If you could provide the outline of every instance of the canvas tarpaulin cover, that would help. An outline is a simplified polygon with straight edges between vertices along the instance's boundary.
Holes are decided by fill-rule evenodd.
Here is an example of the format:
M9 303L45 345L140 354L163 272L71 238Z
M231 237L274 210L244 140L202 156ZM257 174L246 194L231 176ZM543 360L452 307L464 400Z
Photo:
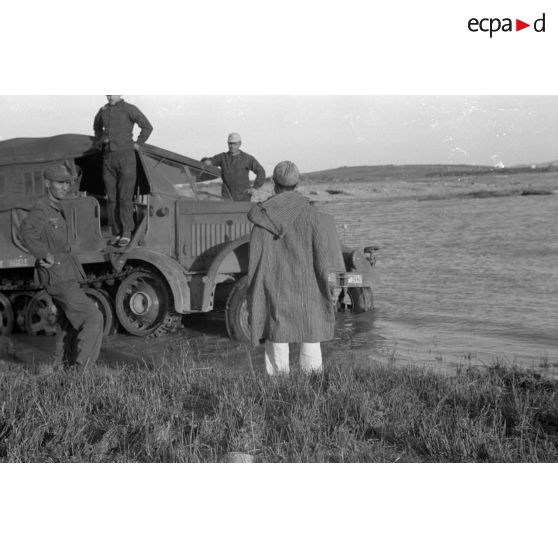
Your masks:
M16 138L0 142L0 166L30 163L44 163L76 158L95 153L95 139L91 136L76 134L65 134L56 136L43 138Z

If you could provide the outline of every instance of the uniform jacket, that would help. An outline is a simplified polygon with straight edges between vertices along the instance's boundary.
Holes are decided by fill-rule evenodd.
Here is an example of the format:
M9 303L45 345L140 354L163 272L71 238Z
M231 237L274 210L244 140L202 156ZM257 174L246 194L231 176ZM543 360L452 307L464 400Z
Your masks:
M143 145L152 133L153 128L149 121L145 116L136 106L121 100L113 106L108 103L101 108L95 117L94 122L94 133L100 147L107 151L115 151L130 150L134 148L133 135L133 129L135 123L141 128L141 132L137 139L138 144Z
M69 242L67 223L61 205L47 197L38 201L31 209L28 215L23 221L20 227L20 236L25 246L36 259L36 270L40 284L44 287L61 283L67 281L80 281L85 279L85 273L77 257L71 253ZM54 265L48 269L38 265L38 261L46 257L49 252L55 259Z
M248 214L248 219L255 225L251 234L248 276L248 297L252 342L256 346L261 339L277 342L319 342L332 339L334 334L334 308L328 283L328 274L333 271L344 271L343 257L333 217L321 214L301 195L294 191L279 194L252 208Z
M256 177L253 188L258 189L264 184L266 176L264 168L260 164L253 156L240 150L240 152L234 156L227 152L218 154L208 159L212 165L220 167L222 171L222 177L224 184L223 193L223 197L240 201L250 201L251 195L243 192L250 187L249 171L256 173Z

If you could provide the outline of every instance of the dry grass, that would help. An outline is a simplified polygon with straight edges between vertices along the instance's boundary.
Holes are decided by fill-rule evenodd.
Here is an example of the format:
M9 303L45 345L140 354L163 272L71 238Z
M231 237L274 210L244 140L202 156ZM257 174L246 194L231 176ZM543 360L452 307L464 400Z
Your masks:
M60 374L37 376L25 369L14 367L0 377L0 460L11 462L221 462L233 451L251 455L258 462L497 462L552 461L558 460L558 403L555 382L522 369L494 367L482 373L461 373L454 377L442 377L414 367L398 368L355 361L331 363L323 376L296 375L273 379L244 368L198 368L185 353L150 365L112 369L99 367L83 377Z

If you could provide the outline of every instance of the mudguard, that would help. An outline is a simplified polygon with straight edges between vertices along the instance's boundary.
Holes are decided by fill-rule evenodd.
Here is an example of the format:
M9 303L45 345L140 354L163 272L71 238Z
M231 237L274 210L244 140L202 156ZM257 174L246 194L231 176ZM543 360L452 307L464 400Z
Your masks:
M250 239L250 235L248 234L231 242L216 255L207 272L203 280L204 284L202 294L202 312L210 311L213 307L213 296L216 283L217 277L225 261L233 252L235 250L241 246L249 243ZM246 264L246 269L233 270L236 272L247 272L247 261Z
M353 249L341 244L346 271L356 273L362 275L362 284L358 286L369 287L374 287L377 283L377 273L375 267L375 258L370 259L366 257L364 250L360 248Z
M173 296L175 311L179 313L185 313L189 312L191 308L190 297L190 290L187 274L185 270L177 261L166 255L143 248L138 247L122 253L115 253L111 260L113 267L118 271L122 270L126 264L133 262L139 266L144 262L157 269L165 279L169 286Z

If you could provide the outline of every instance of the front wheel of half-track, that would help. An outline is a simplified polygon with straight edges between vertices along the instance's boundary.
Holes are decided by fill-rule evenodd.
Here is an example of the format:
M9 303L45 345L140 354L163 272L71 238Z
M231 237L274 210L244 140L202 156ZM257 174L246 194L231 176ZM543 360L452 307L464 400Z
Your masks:
M369 311L373 309L373 295L371 287L349 287L344 298L342 293L336 305L337 311L342 312L356 313L361 313Z
M225 316L227 331L231 339L243 342L249 342L251 338L249 319L247 296L248 284L248 279L245 275L234 286L231 291L227 300L225 312Z
M175 331L180 328L182 316L174 311L170 290L165 280L157 273L148 269L140 269L134 271L123 279L116 292L115 303L116 314L123 329L132 335L142 337L157 337Z

